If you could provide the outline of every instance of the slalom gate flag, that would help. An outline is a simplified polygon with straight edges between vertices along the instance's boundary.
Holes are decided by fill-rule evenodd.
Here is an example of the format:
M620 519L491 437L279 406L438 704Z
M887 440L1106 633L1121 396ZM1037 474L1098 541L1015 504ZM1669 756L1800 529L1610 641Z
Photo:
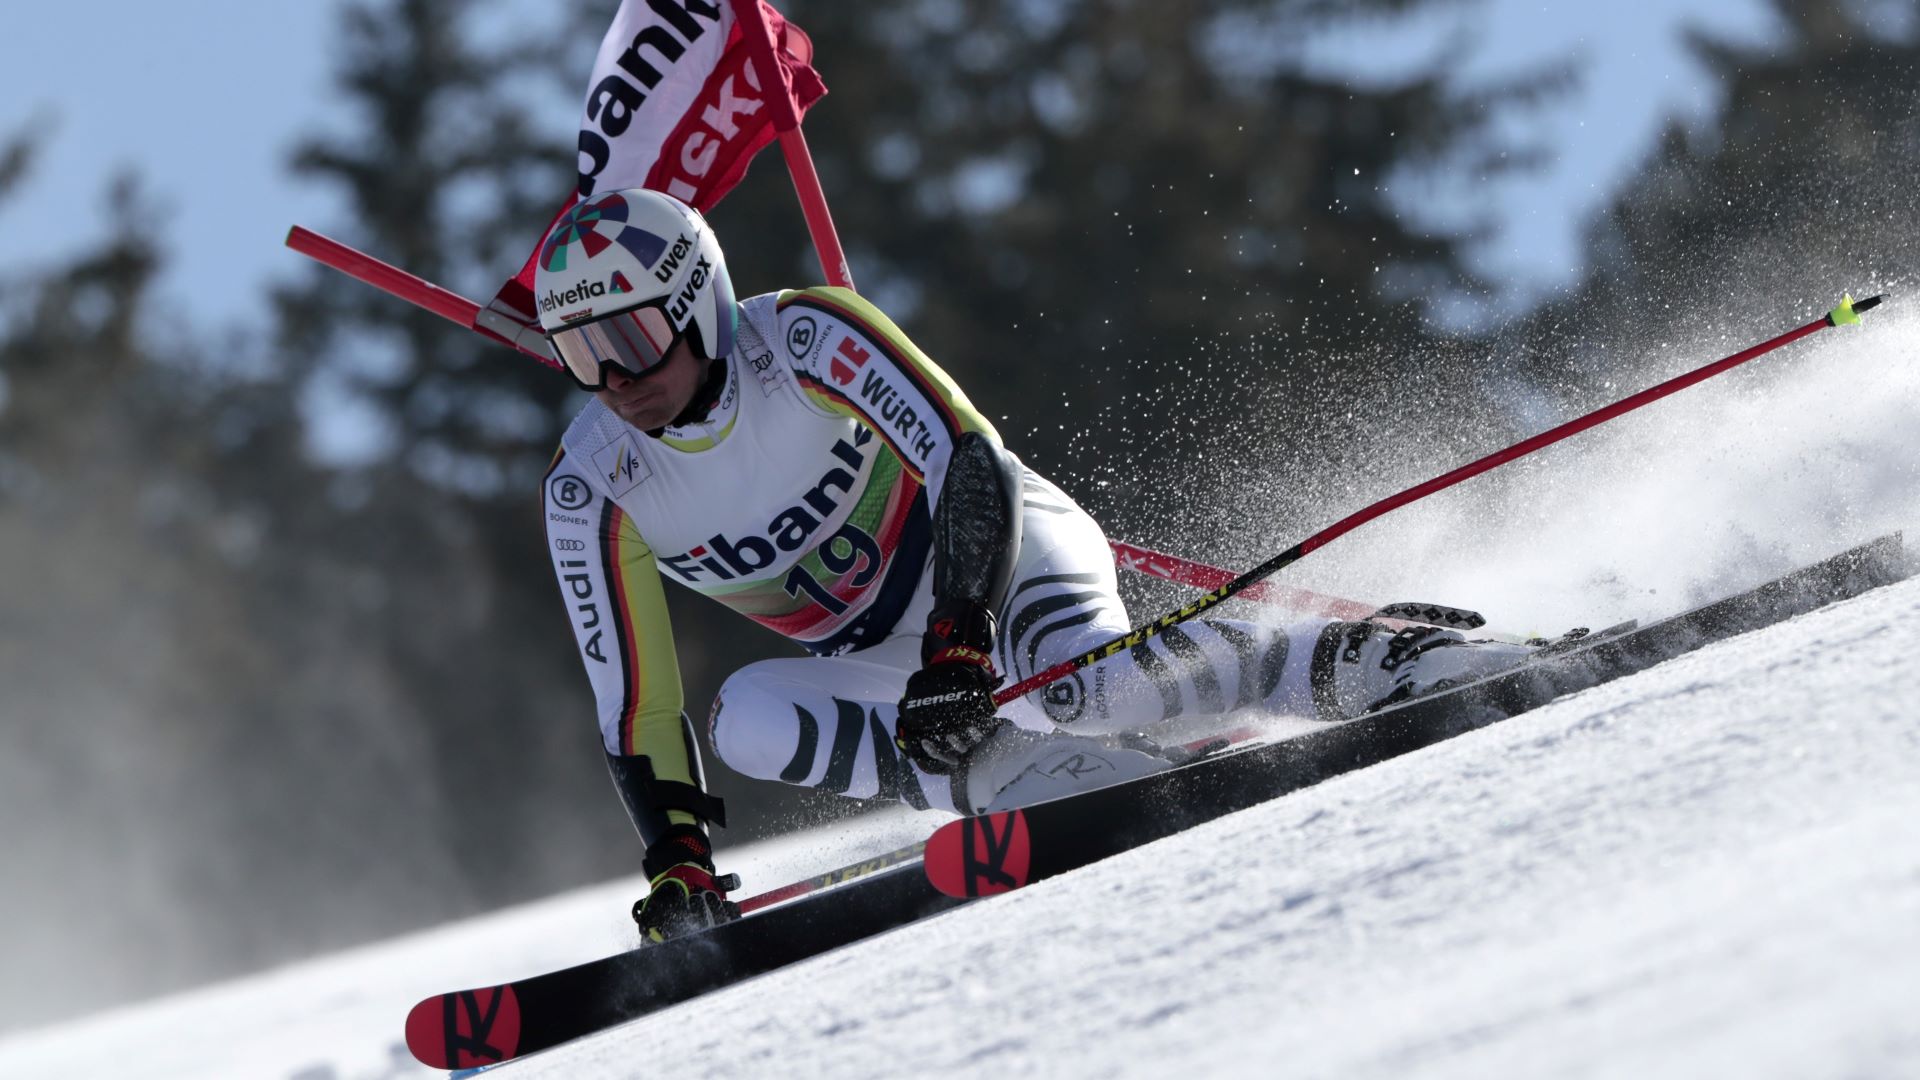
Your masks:
M767 88L750 57L750 49L731 0L623 0L596 58L578 138L578 188L554 216L555 221L578 200L602 192L641 186L676 196L705 214L740 181L754 155L776 137L768 93L787 93L800 116L827 91L811 64L811 40L762 0L739 0L760 3L784 85ZM506 341L495 315L538 332L533 273L544 230L518 273L501 287L475 328Z

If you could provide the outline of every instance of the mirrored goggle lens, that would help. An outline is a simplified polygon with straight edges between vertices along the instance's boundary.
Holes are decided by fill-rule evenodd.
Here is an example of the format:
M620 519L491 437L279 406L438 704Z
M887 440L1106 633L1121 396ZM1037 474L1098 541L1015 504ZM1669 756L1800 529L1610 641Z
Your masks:
M596 389L604 385L602 364L614 363L632 375L639 375L659 364L674 344L676 336L664 313L659 308L647 307L557 331L550 336L555 348L574 378L583 388Z

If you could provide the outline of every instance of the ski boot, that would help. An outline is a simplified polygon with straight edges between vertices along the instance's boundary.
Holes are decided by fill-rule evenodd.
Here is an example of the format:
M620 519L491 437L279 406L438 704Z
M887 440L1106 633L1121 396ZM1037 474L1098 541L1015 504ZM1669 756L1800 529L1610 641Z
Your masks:
M1320 633L1309 672L1316 713L1324 721L1344 720L1412 698L1478 680L1514 666L1539 653L1536 647L1493 641L1471 641L1458 631L1417 624L1394 633L1372 622L1332 622Z

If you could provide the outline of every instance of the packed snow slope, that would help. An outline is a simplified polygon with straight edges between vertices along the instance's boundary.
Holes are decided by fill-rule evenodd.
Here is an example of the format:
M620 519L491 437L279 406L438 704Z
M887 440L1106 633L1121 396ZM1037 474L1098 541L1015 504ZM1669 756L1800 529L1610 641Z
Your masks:
M496 1075L540 1078L654 1075L696 1061L702 1075L1246 1075L1300 1076L1920 1076L1920 580L1909 581L1696 652L1534 712L1222 820L1020 892L982 902L500 1069ZM427 1074L395 1045L416 996L458 985L483 985L613 946L631 882L0 1044L0 1076L285 1077L312 1080ZM744 860L755 871L879 847L932 825L897 818L841 851L787 849Z
M1266 1071L1291 1076L1892 1076L1920 1074L1920 715L1911 692L1920 654L1920 585L1910 582L1700 652L1497 726L1237 815L1054 881L709 997L696 1012L663 1013L524 1065L527 1077L613 1075L649 1060L696 1061L717 1075L752 1075L816 1065L839 1077L906 1075L1224 1075Z

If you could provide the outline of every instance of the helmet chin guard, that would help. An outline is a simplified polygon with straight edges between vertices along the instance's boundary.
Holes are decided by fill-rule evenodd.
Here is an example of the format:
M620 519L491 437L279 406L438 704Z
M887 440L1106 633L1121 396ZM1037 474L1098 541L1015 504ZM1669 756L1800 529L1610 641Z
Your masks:
M604 385L604 366L611 364L635 376L654 368L683 337L699 355L716 361L731 351L738 310L721 248L704 218L687 204L663 193L637 188L602 194L576 204L553 225L539 251L534 282L541 324L575 382L591 390Z

